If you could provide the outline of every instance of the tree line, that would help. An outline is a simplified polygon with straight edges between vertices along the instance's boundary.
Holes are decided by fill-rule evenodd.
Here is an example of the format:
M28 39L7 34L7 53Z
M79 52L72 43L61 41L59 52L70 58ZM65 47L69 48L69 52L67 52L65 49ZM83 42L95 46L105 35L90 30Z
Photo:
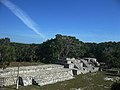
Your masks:
M56 61L57 60L61 58L68 58L66 57L73 58L77 58L90 57L97 58L99 62L104 62L108 65L112 67L120 67L120 42L111 42L93 43L84 43L86 42L78 41L80 40L75 38L77 37L69 36L64 36L60 34L57 34L55 38L48 40L40 44L27 44L11 42L9 38L1 38L0 41L0 63L9 63L14 61L21 62L36 62L51 63L55 63Z

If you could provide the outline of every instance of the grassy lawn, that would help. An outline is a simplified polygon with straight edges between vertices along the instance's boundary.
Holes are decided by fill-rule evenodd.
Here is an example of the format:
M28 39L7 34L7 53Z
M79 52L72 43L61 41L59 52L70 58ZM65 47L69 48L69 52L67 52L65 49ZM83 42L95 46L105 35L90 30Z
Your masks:
M82 74L74 77L76 78L69 80L61 82L60 82L53 84L47 85L40 87L42 86L33 86L35 85L29 86L25 86L27 87L20 86L20 89L18 90L76 90L72 88L81 88L81 90L110 90L110 89L112 82L113 81L105 81L104 78L106 77L105 72L98 72L96 73L92 73ZM3 89L5 90L15 90L15 86L10 86L5 88Z
M9 66L7 67L17 67L20 63L20 66L30 66L39 65L43 65L45 63L37 62L11 62Z

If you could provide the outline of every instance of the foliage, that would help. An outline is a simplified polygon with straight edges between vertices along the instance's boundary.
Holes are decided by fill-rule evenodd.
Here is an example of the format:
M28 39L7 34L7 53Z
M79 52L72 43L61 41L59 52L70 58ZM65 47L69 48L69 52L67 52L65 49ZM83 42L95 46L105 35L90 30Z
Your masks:
M120 81L116 82L114 82L111 87L111 90L120 90Z
M40 45L38 48L38 55L40 55L40 60L41 60L46 63L54 63L57 59L62 58L71 57L71 58L75 57L76 58L84 56L84 52L85 54L83 43L79 41L79 40L74 37L68 36L63 36L58 34L55 39L48 40Z
M85 43L79 40L72 36L64 36L59 34L58 33L54 39L52 39L48 40L40 44L26 44L10 42L10 39L8 38L4 38L0 39L0 62L4 62L19 61L24 62L22 61L33 62L38 62L51 63L55 63L56 61L57 60L61 58L73 58L92 57L97 58L99 62L103 62L107 63L110 67L120 67L120 42L112 42L94 43Z

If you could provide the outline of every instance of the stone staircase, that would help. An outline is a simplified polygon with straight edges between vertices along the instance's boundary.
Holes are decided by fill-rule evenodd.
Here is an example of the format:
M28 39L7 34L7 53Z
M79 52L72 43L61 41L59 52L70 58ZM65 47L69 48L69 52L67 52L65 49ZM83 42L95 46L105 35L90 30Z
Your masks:
M92 65L92 62L91 65L89 64L90 62L85 61L87 60L82 60L81 58L81 60L84 64L86 67L85 69L85 67L83 68L89 72L94 72L98 71L99 68Z
M90 63L85 60L81 60L85 66L86 68L85 69L91 72L93 70L94 66L92 66L89 64Z
M92 65L90 65L90 62L87 61L83 59L78 60L76 59L70 61L75 65L74 71L75 70L77 70L77 75L82 74L84 74L90 72L94 72L98 71L98 68L97 68ZM81 66L80 60L82 62L84 66ZM93 63L91 63L91 64L92 64ZM78 69L75 69L76 68Z
M72 60L71 62L74 64L77 69L82 69L82 68L79 61L77 60Z

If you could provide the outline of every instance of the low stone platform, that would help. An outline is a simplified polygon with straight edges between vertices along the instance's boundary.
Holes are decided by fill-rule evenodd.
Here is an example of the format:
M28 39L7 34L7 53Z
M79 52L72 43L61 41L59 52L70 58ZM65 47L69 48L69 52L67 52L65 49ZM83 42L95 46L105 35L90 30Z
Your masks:
M32 66L28 66L20 67L19 70L19 78L20 84L24 85L25 86L34 84L42 86L43 85L54 83L59 82L57 81L62 81L71 79L73 78L73 74L71 69L67 69L63 67L65 66L60 65L52 64L48 65L44 65ZM0 77L3 77L4 79L4 83L1 83L5 86L13 85L16 84L18 69L18 67L11 67L13 68L9 68L5 69L4 73L0 73Z

